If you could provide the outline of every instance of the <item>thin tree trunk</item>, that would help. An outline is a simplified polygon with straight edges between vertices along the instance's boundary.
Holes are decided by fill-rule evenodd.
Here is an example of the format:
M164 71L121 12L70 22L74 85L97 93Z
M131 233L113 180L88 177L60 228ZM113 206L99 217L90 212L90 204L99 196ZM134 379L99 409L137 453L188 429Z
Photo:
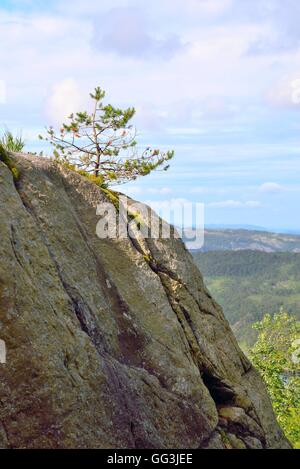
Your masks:
M94 137L96 148L96 150L97 154L95 167L94 174L97 178L99 176L100 162L101 148L99 147L97 135L97 131L95 125L96 117L98 102L97 100L96 102L93 117L93 124L92 122L93 128Z
M100 154L97 154L96 164L95 167L94 174L97 178L99 174L100 164Z

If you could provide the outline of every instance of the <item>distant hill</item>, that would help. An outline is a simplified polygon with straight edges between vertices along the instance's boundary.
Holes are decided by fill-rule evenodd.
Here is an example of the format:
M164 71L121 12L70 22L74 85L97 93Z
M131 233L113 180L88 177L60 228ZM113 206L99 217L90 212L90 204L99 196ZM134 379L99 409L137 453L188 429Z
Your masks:
M276 228L268 229L265 227L260 226L256 225L242 224L205 224L205 229L212 230L228 230L226 229L232 230L232 229L236 230L240 230L261 231L272 233L290 234L295 235L300 235L300 227L299 229L291 228Z
M245 230L258 231L272 231L263 227L255 225L243 224L207 224L206 223L205 228L209 230L224 230L228 229L232 230L232 229L236 230L241 229ZM277 229L273 231L277 232Z
M192 252L196 263L203 275L206 284L213 295L223 308L226 316L232 326L236 336L240 343L250 344L255 338L255 333L251 327L252 323L262 318L265 313L277 313L281 307L294 314L300 319L300 254L294 253L270 253L247 250L242 251Z
M290 234L281 234L264 231L239 229L206 229L204 233L204 244L202 247L199 243L187 242L187 238L191 238L191 232L193 231L186 229L184 240L185 240L188 248L192 250L200 250L203 252L218 251L256 250L266 252L289 252L300 253L300 235Z

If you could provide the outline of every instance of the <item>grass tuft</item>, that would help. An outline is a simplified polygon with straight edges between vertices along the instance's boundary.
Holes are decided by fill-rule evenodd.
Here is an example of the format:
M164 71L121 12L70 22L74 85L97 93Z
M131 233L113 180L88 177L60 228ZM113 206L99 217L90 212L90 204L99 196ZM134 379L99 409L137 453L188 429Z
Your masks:
M18 169L18 168L15 167L12 162L9 155L9 151L4 147L1 141L0 142L0 161L1 161L11 170L13 177L14 181L17 182L20 178L20 173Z
M24 149L25 143L25 141L23 140L21 135L17 136L14 136L11 131L6 131L0 140L0 144L3 148L9 152L20 152Z

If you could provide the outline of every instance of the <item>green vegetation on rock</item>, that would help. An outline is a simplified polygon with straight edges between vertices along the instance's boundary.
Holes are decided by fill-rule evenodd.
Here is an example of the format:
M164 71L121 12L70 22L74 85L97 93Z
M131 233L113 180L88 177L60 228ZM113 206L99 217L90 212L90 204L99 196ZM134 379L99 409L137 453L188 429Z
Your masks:
M300 448L300 336L300 322L286 312L282 311L272 316L268 314L259 322L255 323L253 327L259 332L258 340L250 351L250 357L254 365L260 372L267 386L279 424L295 447Z
M14 164L11 159L10 155L10 151L14 151L9 148L13 148L15 142L16 148L21 148L19 147L18 146L18 137L16 141L14 141L14 137L8 131L0 141L0 161L2 161L11 171L13 178L15 182L19 180L20 176L20 173L18 169Z
M25 143L21 135L17 136L15 136L9 131L5 131L3 135L0 140L0 146L4 149L9 152L20 152L24 149Z

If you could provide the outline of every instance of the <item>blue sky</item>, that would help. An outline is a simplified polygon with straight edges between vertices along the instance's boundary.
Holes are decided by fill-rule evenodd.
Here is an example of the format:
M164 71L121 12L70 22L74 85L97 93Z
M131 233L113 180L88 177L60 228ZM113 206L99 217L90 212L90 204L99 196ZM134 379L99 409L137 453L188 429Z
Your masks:
M106 91L108 100L121 106L134 105L138 111L134 122L139 130L139 144L175 149L176 154L169 172L154 174L121 188L141 201L189 200L205 203L205 217L208 224L250 224L279 229L284 228L300 229L299 205L300 197L300 1L294 0L148 0L103 0L99 2L87 0L60 1L0 0L0 127L23 131L29 150L38 151L42 148L37 136L46 124L58 125L71 111L86 108L88 92L99 83Z

